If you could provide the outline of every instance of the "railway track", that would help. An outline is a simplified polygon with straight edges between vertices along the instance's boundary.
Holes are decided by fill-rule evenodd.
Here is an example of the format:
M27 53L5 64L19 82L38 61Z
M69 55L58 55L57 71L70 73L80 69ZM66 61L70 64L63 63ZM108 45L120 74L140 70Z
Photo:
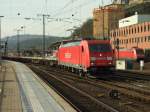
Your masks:
M137 91L130 90L127 88L119 87L112 83L113 84L108 84L107 81L88 79L90 78L82 79L80 77L73 75L71 75L71 73L59 71L57 70L58 69L54 70L51 68L48 69L48 71L46 67L37 66L39 67L31 66L31 65L29 66L37 72L38 71L39 71L46 75L43 76L48 76L52 78L44 78L52 85L57 86L57 84L55 84L55 80L57 83L57 81L62 83L65 85L64 88L67 86L69 90L66 91L69 91L70 92L71 90L76 91L72 94L76 93L76 98L70 98L70 96L71 92L70 94L63 91L65 91L65 90L62 90L63 88L60 89L60 87L60 86L55 88L59 89L62 92L71 99L72 99L71 102L72 102L83 111L87 112L88 111L93 111L94 109L94 112L98 111L98 112L102 111L103 112L108 111L113 112L149 112L149 106L148 108L149 102L149 100L148 100L146 95L149 95L149 92L144 92L147 94L140 93ZM109 91L111 91L112 90L116 90L119 92L119 96L115 99L109 97ZM83 99L77 102L77 97L79 99ZM53 77L53 81L51 83L51 81ZM62 87L62 84L60 84L61 85ZM85 100L86 98L86 102Z
M86 83L87 82L91 84L94 84L96 86L103 86L103 87L112 89L112 88L117 90L121 93L125 95L130 96L133 98L137 99L141 101L145 101L150 102L150 88L149 90L142 87L146 85L144 85L140 87L136 85L135 86L135 82L133 83L129 82L131 83L127 82L122 82L122 80L120 81L116 81L116 79L114 80L110 80L111 78L110 76L110 79L106 80L108 81L93 79L91 80L90 78L86 79ZM61 71L58 69L55 70L52 71L54 71L62 75L64 74L66 77L71 78L75 76L75 74L71 74L73 75L70 77L71 73L69 72L62 73L65 71ZM50 72L50 70L51 70L53 69L47 68L46 70ZM127 78L129 81L128 77ZM132 80L134 79L129 79ZM150 82L146 82L149 83L150 83ZM120 77L119 78L120 80ZM141 82L141 79L140 80Z
M53 87L55 87L55 90L57 88L57 92L58 90L65 95L64 96L68 96L69 98L66 99L70 99L71 101L74 102L75 105L77 105L78 108L80 108L81 111L83 111L83 112L91 111L92 112L94 110L94 112L120 112L117 110L111 107L112 107L105 104L106 103L101 102L95 98L91 96L85 92L82 91L83 91L73 86L67 82L66 81L62 80L62 78L58 77L55 76L55 74L50 73L42 69L41 69L39 67L38 68L34 66L34 67L32 66L31 68L36 72L38 72L38 74L43 74L44 73L44 75L42 75L42 78L44 78L45 81L48 81L48 83L50 83ZM70 96L70 93L71 95L76 95L73 98ZM67 93L63 91L69 91L69 93ZM43 76L45 76L45 77L43 77ZM62 90L62 88L64 89ZM40 76L41 77L41 75ZM59 83L61 83L59 84ZM60 86L62 86L60 87ZM68 95L69 94L69 96ZM77 99L79 99L77 100ZM68 88L69 88L69 89ZM71 93L72 93L72 94Z

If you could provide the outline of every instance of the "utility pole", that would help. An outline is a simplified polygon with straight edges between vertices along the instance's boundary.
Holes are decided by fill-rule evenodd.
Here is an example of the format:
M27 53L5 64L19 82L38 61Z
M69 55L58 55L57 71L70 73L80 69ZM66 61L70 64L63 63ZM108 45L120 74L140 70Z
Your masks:
M103 40L105 40L105 27L104 29L105 25L105 19L104 21L105 17L104 19L105 14L103 13L105 13L104 9L105 11L104 4L103 0L101 0L102 4L102 10L103 22Z
M22 28L18 29L14 29L14 31L17 31L17 47L16 45L17 49L16 47L17 53L18 58L20 55L20 31L22 31Z
M45 18L48 17L46 18L50 17L50 15L44 14L39 14L36 16L42 16L43 24L43 44L42 42L43 48L43 58L45 58L45 52L46 48L45 43Z
M1 53L2 53L1 50L2 45L1 44L1 18L5 17L4 16L0 16L0 57L0 59L2 54Z

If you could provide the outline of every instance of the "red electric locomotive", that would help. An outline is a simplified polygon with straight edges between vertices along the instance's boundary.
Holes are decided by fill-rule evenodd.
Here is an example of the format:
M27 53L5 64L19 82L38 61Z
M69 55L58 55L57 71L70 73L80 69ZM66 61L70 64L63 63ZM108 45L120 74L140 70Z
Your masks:
M110 41L106 40L79 40L75 41L71 41L67 42L59 47L58 54L58 63L60 66L64 66L69 68L74 71L75 70L80 72L78 73L89 73L90 71L94 71L103 68L109 68L113 66L113 54L112 49L110 43Z
M115 52L115 55L117 59L124 59L137 60L138 61L139 60L143 60L145 56L144 55L144 50L140 48L134 47L130 49L119 49L119 54L117 49Z

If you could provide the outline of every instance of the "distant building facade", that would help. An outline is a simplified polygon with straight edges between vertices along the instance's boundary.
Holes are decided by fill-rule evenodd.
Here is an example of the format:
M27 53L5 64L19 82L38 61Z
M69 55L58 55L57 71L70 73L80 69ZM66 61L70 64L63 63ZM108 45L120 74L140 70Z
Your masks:
M119 20L123 18L124 18L125 13L124 12L124 5L120 4L113 4L109 5L102 7L94 9L93 14L93 34L94 38L99 39L109 39L109 32L114 29L118 28L118 20Z
M113 30L110 32L111 38L112 46L114 49L117 45L117 39L119 39L119 48L128 48L137 47L142 48L146 50L150 49L150 22L143 22L145 23L141 23L133 25L128 26Z

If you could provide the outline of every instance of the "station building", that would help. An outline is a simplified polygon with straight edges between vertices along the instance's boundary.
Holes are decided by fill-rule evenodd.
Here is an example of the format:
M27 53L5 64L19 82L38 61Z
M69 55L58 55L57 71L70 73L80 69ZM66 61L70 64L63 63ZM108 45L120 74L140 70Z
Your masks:
M119 47L120 48L129 48L136 47L143 48L149 55L150 49L150 15L136 15L120 20L119 23L119 28L117 29L113 29L115 30L110 31L110 35L113 49L114 47L115 49L118 43Z

